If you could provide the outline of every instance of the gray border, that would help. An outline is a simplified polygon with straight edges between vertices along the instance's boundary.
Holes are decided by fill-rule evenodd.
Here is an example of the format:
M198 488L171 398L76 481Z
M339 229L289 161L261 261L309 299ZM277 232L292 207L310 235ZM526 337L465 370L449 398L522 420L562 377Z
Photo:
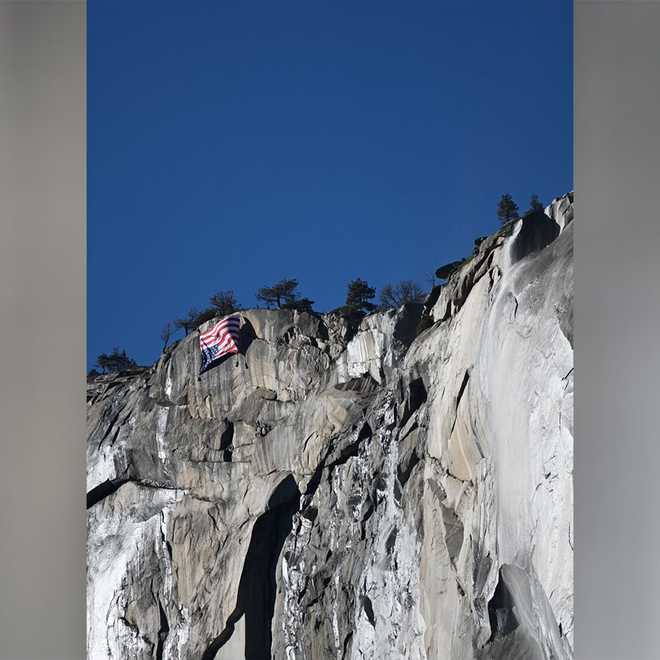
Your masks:
M633 2L577 2L575 6L575 264L576 382L575 483L576 568L575 650L579 660L647 660L660 658L660 637L658 630L660 579L659 555L660 445L658 417L660 410L660 258L660 213L657 206L660 192L660 38L660 4Z
M2 433L0 456L0 658L79 659L85 656L85 511L84 392L85 320L85 4L80 2L3 2L0 6L0 222L0 308L2 312L0 343L0 416Z

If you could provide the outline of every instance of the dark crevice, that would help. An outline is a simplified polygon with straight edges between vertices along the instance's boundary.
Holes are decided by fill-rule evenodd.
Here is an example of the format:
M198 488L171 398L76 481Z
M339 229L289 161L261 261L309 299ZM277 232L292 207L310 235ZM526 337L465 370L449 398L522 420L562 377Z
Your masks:
M169 558L171 564L173 560L173 554L172 547L171 543L167 539L165 533L163 530L163 525L161 524L160 532L161 534L161 538L162 542L165 547ZM164 513L161 511L161 520L163 524L165 521Z
M361 604L363 608L369 622L371 626L375 628L375 617L373 607L371 600L368 596L364 595L360 597Z
M88 492L86 498L86 508L88 509L115 492L124 484L129 480L125 479L117 479L115 480L107 480L98 485Z
M357 438L357 442L359 443L368 438L372 436L372 430L369 424L366 421L361 428L358 434Z
M245 356L250 346L255 339L257 339L256 331L251 323L247 318L243 317L243 323L240 329L239 335L238 346L241 354ZM246 369L247 367L247 361L246 363Z
M369 374L349 379L348 381L335 385L335 389L342 391L353 391L366 396L371 395L377 391L380 386L376 380Z
M395 479L393 486L393 495L396 503L400 505L402 501L403 495L402 487L399 481Z
M358 433L354 441L350 442L340 449L339 456L325 466L329 469L345 464L350 458L358 456L361 443L372 436L372 431L368 423L365 422Z
M158 639L155 656L156 660L162 660L165 642L169 633L169 623L165 611L159 598L158 597L159 615L159 626Z
M98 444L97 450L99 450L106 439L113 430L118 420L123 409L123 408L116 412L116 413L108 424L104 433L101 439ZM115 429L113 440L111 444L114 444L117 434L119 429Z
M107 480L98 485L87 493L87 509L92 507L102 500L114 493L127 483L131 482L141 487L162 490L178 490L178 487L168 484L164 484L144 479L139 479L119 478L121 479ZM201 501L213 501L208 499L196 496L191 494L190 496Z
M226 462L231 462L232 460L233 447L234 427L233 423L227 419L225 419L225 429L221 435L220 444L220 448L223 452L223 460Z
M405 461L400 462L397 468L397 477L398 481L402 487L406 484L414 468L421 460L416 450L413 450L410 454L409 458Z
M128 483L133 483L140 487L149 489L177 491L183 489L171 484L163 483L146 479L134 478L118 478L120 479L107 480L98 485L87 493L87 509L92 507L107 497L113 494L123 486ZM187 495L193 499L205 502L216 502L217 500L201 496L187 490Z
M351 649L351 645L353 636L353 632L349 632L346 637L344 641L343 648L343 654L342 658L346 658L349 657L349 653Z
M399 424L402 428L412 415L427 399L427 392L422 377L413 380L409 383L407 395L403 414Z
M488 604L488 611L491 630L491 636L488 642L492 642L497 636L502 637L507 635L514 631L519 625L514 612L514 601L505 583L500 568L498 582L494 594Z
M398 534L398 530L395 526L387 537L386 541L385 546L387 554L392 554L396 543L396 539Z
M292 527L293 514L298 510L300 495L295 479L290 474L279 485L270 497L266 510L257 520L254 525L240 580L236 607L228 619L224 630L212 640L203 655L201 660L212 660L220 649L232 636L236 622L245 616L245 660L271 660L271 625L274 612L277 585L276 578L277 565L284 542Z
M306 500L311 500L319 485L321 481L324 465L323 463L319 463L315 469L306 487L304 495Z
M554 241L560 233L559 225L542 211L526 214L522 221L522 225L511 247L511 260L512 264L516 263L527 256L542 249Z
M409 405L412 413L413 412L418 409L427 399L427 392L422 378L420 377L411 381L409 385Z
M456 412L450 433L454 433L453 432L458 416L458 411L459 405L468 383L469 379L469 372L470 371L466 370L456 399L455 410Z
M456 405L456 409L458 409L459 404L469 380L469 371L466 370L457 396Z
M307 520L312 523L315 521L318 515L318 508L312 505L305 508L301 513L301 517Z
M464 534L464 527L462 522L455 512L441 503L441 507L445 532L445 541L451 564L455 566L463 544Z

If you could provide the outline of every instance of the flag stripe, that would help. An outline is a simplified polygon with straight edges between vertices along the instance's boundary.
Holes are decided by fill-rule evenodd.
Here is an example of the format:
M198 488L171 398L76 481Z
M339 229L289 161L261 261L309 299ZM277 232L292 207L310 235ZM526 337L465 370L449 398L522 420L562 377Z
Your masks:
M228 333L232 335L238 335L238 326L228 326L228 327L208 332L200 335L200 339L204 341L212 341L221 337Z
M211 337L216 335L222 330L228 327L230 331L237 330L239 325L239 319L232 318L220 322L210 328L210 329L203 333L200 333L200 337L206 338Z
M226 355L240 352L237 343L239 336L240 317L233 316L222 320L217 323L205 332L199 334L199 340L202 360L200 373L204 372L215 362Z
M222 336L211 339L205 340L200 340L200 346L208 348L215 346L220 346L226 344L227 340L236 341L238 336L233 336L229 334L223 334Z

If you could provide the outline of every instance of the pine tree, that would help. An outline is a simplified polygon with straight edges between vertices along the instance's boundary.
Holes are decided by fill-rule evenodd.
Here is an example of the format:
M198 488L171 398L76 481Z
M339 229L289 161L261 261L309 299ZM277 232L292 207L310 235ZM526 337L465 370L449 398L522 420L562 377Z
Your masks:
M370 301L375 297L375 289L368 285L367 281L358 278L349 282L345 306L346 311L352 314L362 316L375 310L377 306Z
M191 308L186 316L178 319L174 320L173 324L175 328L183 330L186 337L191 331L195 329L195 322L198 317L200 313L198 309L194 308Z
M97 365L104 373L111 372L115 372L137 368L137 363L127 355L126 351L115 347L110 354L103 353L98 356L97 361Z
M544 207L537 194L533 194L530 199L530 206L526 214L531 214L540 212L544 212Z
M501 197L497 207L497 216L503 224L519 218L519 210L517 205L509 193L505 193Z
M297 298L296 290L299 282L295 279L283 279L276 283L272 286L259 289L256 294L257 300L264 303L267 308L276 308L281 309L286 305L294 302Z
M166 349L173 331L173 325L171 322L167 322L163 328L161 332L161 338L164 343L162 351Z

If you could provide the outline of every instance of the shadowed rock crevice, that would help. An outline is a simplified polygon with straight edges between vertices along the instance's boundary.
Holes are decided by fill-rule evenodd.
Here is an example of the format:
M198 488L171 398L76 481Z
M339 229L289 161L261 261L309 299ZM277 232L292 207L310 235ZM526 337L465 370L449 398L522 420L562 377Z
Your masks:
M86 496L86 508L88 509L95 505L102 500L116 492L122 485L129 481L126 479L119 479L115 480L106 480L89 491Z
M367 374L360 377L352 378L345 382L337 384L335 388L340 391L353 391L365 396L374 394L378 390L379 385L371 375Z
M368 596L364 595L360 597L361 604L364 610L366 616L371 626L375 628L375 617L373 607L371 600Z
M427 391L422 378L419 377L412 380L409 384L403 412L399 423L402 428L414 412L418 410L421 405L427 401Z
M544 248L556 239L560 232L560 226L543 212L539 211L525 216L522 221L522 225L514 240L511 250L511 257L512 263L516 263L525 257Z
M232 462L233 443L234 431L234 426L232 422L226 419L225 420L225 429L222 434L220 440L220 448L223 452L223 460L226 462Z
M502 571L500 568L498 582L494 594L488 604L488 612L491 631L491 637L489 643L499 636L506 636L515 630L518 626L518 622L514 610L514 600L506 585L502 575Z
M470 377L469 371L466 370L463 377L456 400L456 409L459 405Z
M164 609L160 600L158 598L159 614L159 626L158 639L155 656L156 660L162 660L165 642L169 633L169 623Z
M245 616L245 660L271 660L271 624L274 612L277 587L276 580L276 569L284 542L292 527L292 519L299 506L300 492L294 479L290 474L279 485L271 495L266 512L259 517L254 525L240 580L236 607L228 619L225 629L211 642L203 655L201 660L212 660L223 645L227 643L233 634L236 623Z
M240 330L238 344L240 352L245 355L251 344L257 337L255 330L251 322L243 316L243 324Z

